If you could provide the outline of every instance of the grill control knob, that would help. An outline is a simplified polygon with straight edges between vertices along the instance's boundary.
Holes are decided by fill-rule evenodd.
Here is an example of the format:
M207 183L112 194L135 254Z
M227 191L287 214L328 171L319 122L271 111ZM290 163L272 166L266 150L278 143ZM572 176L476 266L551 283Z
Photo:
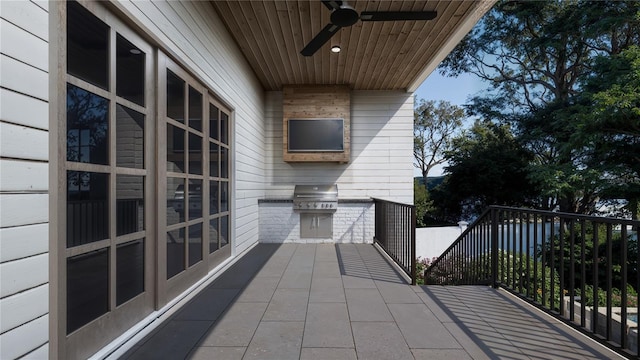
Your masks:
M316 203L314 203L314 208L317 208L318 206L318 204Z

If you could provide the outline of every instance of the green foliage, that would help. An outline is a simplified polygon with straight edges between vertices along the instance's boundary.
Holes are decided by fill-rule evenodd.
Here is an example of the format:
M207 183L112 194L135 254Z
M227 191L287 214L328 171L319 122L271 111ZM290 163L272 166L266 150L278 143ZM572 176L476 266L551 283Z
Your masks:
M478 121L467 131L452 140L453 148L445 154L449 165L446 169L448 176L444 183L433 192L433 199L446 214L440 215L451 220L478 216L488 205L525 206L532 206L536 193L536 186L529 181L527 169L529 163L532 159L532 154L518 144L507 125L498 125Z
M488 83L487 90L471 100L467 107L469 114L480 117L483 121L511 125L509 129L518 144L533 155L524 167L528 181L522 184L537 192L535 205L544 209L558 209L564 212L595 213L597 202L603 199L626 199L629 204L628 211L637 219L640 208L640 49L640 1L553 1L525 2L502 0L493 8L447 58L440 67L441 72L454 76L463 72L475 74ZM457 200L465 204L481 202L485 199L470 195ZM496 182L499 174L490 174Z
M421 185L418 181L414 179L414 204L416 208L416 222L417 227L422 227L426 226L426 220L425 220L429 213L433 211L433 201L429 199L429 194L427 190L425 185Z

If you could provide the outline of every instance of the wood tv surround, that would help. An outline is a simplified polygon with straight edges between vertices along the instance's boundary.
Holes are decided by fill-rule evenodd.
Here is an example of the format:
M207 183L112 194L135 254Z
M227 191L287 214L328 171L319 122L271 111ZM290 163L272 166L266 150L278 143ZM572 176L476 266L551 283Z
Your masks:
M330 85L332 86L283 86L283 161L288 162L325 162L348 163L350 159L350 88L346 86ZM344 119L344 152L288 152L288 119L323 119L340 118Z

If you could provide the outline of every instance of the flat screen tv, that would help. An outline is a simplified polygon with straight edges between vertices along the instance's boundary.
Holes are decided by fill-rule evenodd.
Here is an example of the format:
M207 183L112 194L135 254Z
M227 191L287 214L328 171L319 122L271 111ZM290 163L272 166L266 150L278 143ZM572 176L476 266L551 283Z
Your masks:
M344 152L344 120L340 118L324 118L322 119L288 119L288 152Z

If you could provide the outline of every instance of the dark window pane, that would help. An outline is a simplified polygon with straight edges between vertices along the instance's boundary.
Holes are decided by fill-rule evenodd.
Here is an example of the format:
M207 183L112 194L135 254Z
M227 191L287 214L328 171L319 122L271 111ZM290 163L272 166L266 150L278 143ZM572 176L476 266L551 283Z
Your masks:
M144 292L144 266L145 262L144 239L137 240L118 245L116 249L116 303L118 306Z
M218 181L210 181L210 195L209 199L210 209L210 215L217 214L219 209L218 210L219 204L218 206L219 192Z
M188 240L189 248L189 266L191 266L202 260L202 224L195 225L189 226L189 242Z
M210 143L210 176L213 177L218 177L219 175L219 156L220 146L214 143Z
M109 311L109 260L107 248L68 258L67 261L67 335Z
M145 106L145 101L144 97L145 93L145 53L131 43L119 34L117 34L116 45L116 94L141 106Z
M119 236L144 230L144 221L145 217L144 208L144 176L116 175L116 219L117 235Z
M217 218L209 221L209 253L213 253L215 251L219 248L218 239L218 220Z
M185 202L184 191L185 183L184 179L178 178L167 178L167 225L171 225L183 222L185 221Z
M167 70L167 116L184 124L185 96L185 81L169 70Z
M228 149L221 146L220 149L220 177L223 178L228 178L229 176L229 172L228 167L229 169L228 154Z
M181 129L167 123L167 171L176 172L184 172L185 162L185 130Z
M228 144L229 136L228 137L229 117L227 113L221 112L220 127L220 141L225 144Z
M189 220L193 220L202 217L202 197L203 193L202 188L202 180L189 179Z
M192 133L189 133L189 173L194 174L202 175L202 137Z
M109 101L106 99L70 84L67 84L67 160L78 162L108 165L108 113Z
M108 90L108 77L109 73L108 60L108 47L109 27L78 3L74 1L67 2L67 69L68 73L88 82Z
M109 211L108 200L109 178L109 174L71 171L67 171L67 247L71 247L106 239L109 237Z
M144 133L145 127L145 115L118 104L116 107L116 161L117 166L142 169L144 168L144 153L145 137Z
M219 228L220 236L220 248L221 248L229 243L228 237L229 231L229 227L228 216L224 216L219 219L220 225L220 230Z
M196 130L202 131L202 94L190 86L189 87L189 121L188 126Z
M219 109L215 106L211 104L210 105L210 115L209 113L210 121L210 137L213 139L219 140L218 133L219 135Z
M182 272L185 268L185 231L184 227L179 229L167 232L167 239L166 241L167 247L166 251L167 259L166 263L167 267L167 279L168 279Z
M225 212L229 210L228 205L228 182L221 182L220 185L220 212Z

